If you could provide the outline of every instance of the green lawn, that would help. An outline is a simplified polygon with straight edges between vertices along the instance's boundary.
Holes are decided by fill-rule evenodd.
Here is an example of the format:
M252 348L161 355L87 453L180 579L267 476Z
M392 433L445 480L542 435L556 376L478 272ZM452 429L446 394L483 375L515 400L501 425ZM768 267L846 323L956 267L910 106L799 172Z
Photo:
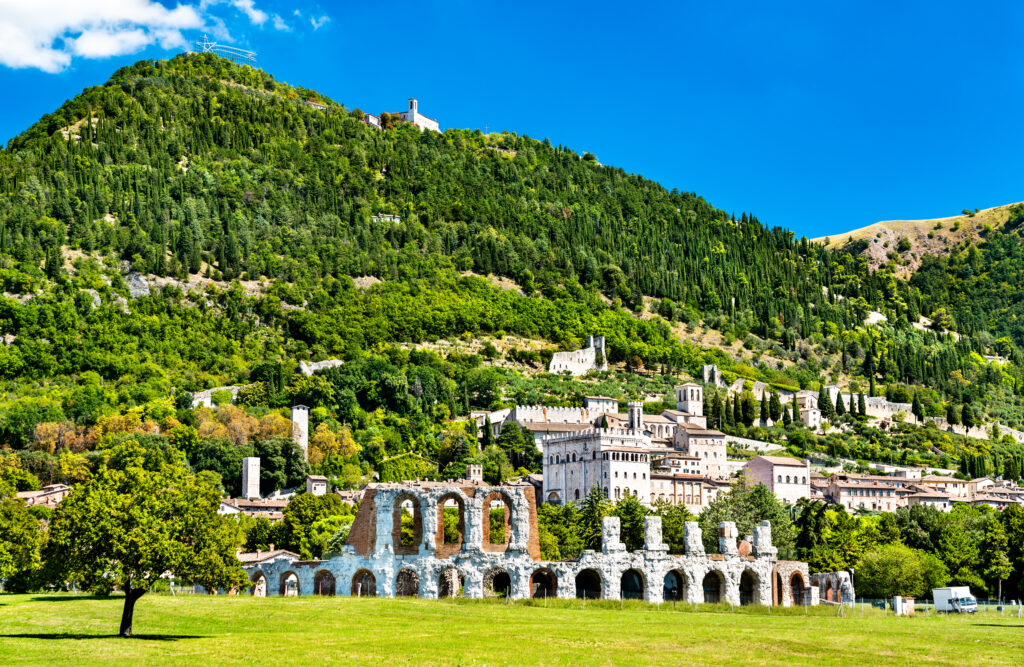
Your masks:
M784 610L760 608L696 610L630 603L589 602L584 610L578 601L550 601L547 607L525 601L507 605L495 601L341 598L271 598L146 595L135 608L135 639L116 638L122 600L85 597L0 595L0 664L139 664L159 662L198 665L247 664L296 665L324 663L507 664L511 663L632 664L809 664L849 664L871 667L882 664L1019 665L1024 661L1024 622L1010 615L980 614L974 618L923 616L898 619L870 609L867 616L835 617L834 609Z

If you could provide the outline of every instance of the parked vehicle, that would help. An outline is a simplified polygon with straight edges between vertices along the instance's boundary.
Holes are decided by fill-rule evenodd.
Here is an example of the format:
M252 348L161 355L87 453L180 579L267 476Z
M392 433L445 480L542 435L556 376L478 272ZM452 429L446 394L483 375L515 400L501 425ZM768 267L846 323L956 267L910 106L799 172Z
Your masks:
M933 589L933 595L934 607L937 612L952 613L976 613L978 609L976 598L971 593L969 587L959 586Z

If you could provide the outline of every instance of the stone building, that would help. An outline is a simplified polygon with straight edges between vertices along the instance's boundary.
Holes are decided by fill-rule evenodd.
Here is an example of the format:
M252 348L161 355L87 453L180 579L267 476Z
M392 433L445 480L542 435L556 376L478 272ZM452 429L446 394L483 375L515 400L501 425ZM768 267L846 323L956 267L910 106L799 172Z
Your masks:
M595 486L601 487L606 498L616 500L631 494L646 503L650 495L650 459L651 439L642 431L642 403L631 402L628 428L593 428L573 433L544 436L543 441L543 472L545 501L558 504L579 501Z
M731 469L727 462L727 450L724 433L716 430L704 428L694 424L685 423L680 425L675 434L675 449L692 457L700 458L704 463L704 473L710 477L723 478L730 476Z
M397 112L402 121L413 124L423 130L429 130L439 132L439 124L437 120L424 116L418 112L418 100L415 98L408 98L409 105L407 111Z
M608 369L605 345L605 338L601 336L589 336L587 346L579 350L554 353L547 369L552 373L568 372L575 376L583 375L592 370L604 371Z
M800 460L788 457L770 456L759 455L753 458L744 467L745 473L752 483L763 483L771 490L778 499L794 505L801 498L811 498L810 480L811 474L809 460Z
M751 538L739 544L735 525L724 521L719 528L719 554L706 554L697 522L685 524L685 554L671 556L662 540L661 517L646 518L644 548L629 552L621 541L618 517L605 517L602 528L602 548L569 561L541 560L533 487L528 485L491 486L476 480L447 483L374 484L367 487L348 540L341 553L324 560L301 561L296 555L277 552L272 556L241 554L240 559L257 595L302 595L417 596L423 598L505 596L515 599L547 597L567 598L640 599L653 603L669 601L792 606L815 602L806 563L778 562L768 521L756 527ZM504 530L491 530L492 510L504 508ZM445 531L445 508L457 516L457 531ZM403 513L411 531L402 531Z

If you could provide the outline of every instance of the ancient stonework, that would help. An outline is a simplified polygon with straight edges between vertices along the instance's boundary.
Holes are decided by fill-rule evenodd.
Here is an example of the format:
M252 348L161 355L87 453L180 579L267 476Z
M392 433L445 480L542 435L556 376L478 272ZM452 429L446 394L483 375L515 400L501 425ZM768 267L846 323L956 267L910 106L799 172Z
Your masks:
M292 557L243 564L257 590L270 595L308 594L440 597L461 595L474 598L495 595L518 599L531 597L641 599L655 603L667 601L771 605L793 598L790 590L780 594L776 552L767 521L755 528L748 556L738 554L735 525L724 521L718 530L723 553L705 555L700 528L695 521L685 524L685 555L670 555L662 537L661 517L645 518L645 547L631 553L621 541L619 518L605 517L602 527L602 550L586 552L571 561L542 561L540 555L534 491L531 485L492 486L479 481L464 480L450 483L431 482L369 485L364 495L347 543L340 554L325 560L301 561ZM446 544L443 508L451 508ZM806 580L806 563L795 568L803 573ZM404 533L402 525L403 507L407 516Z
M583 375L592 370L608 370L605 346L605 340L603 336L589 336L587 347L579 350L554 353L549 364L549 372L554 373L568 372L575 376Z

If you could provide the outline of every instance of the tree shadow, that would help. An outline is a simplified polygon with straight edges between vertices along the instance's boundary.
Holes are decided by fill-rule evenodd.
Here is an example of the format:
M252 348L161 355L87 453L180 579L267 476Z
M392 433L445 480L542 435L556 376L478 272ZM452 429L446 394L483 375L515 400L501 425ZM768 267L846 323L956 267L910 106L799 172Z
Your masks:
M104 639L121 638L119 634L105 634L101 635L76 633L64 633L57 632L53 633L0 634L0 638L23 639L60 640ZM133 634L130 639L149 641L175 641L185 639L198 639L205 638L204 636L194 635L150 634Z
M110 595L87 595L85 594L74 596L59 594L53 595L37 595L32 597L30 601L37 602L64 602L77 601L100 600L113 600L117 599L123 601L123 597L117 597Z

